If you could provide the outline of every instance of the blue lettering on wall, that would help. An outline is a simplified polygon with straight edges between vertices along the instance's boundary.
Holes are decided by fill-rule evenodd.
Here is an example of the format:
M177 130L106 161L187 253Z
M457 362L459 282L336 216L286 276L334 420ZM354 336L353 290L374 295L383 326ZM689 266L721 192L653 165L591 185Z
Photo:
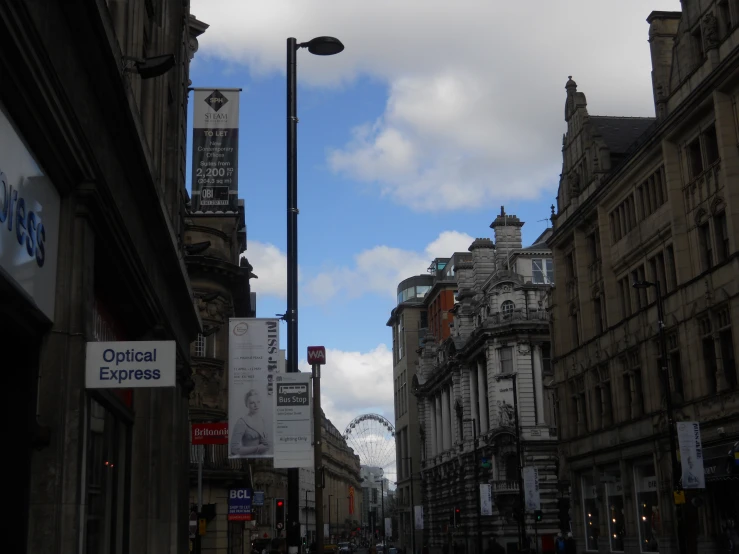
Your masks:
M43 224L35 212L26 209L26 203L24 197L19 197L18 192L8 182L6 175L0 169L0 225L6 224L8 232L14 232L19 245L26 247L26 251L31 258L35 257L38 267L43 267L45 259L45 244L46 236ZM15 228L12 226L15 221Z

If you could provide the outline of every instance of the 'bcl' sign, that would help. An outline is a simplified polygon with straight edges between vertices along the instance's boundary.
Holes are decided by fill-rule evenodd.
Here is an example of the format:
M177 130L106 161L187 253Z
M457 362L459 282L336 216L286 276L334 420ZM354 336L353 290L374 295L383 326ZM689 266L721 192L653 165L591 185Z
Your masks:
M314 365L326 365L326 356L325 347L321 346L309 346L307 349L307 355L309 364Z

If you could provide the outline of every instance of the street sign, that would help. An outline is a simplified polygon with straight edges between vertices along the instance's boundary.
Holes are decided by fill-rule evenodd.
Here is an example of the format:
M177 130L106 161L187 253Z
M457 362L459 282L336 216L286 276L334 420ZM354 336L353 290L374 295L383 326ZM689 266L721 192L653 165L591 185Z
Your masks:
M309 364L314 365L326 365L326 352L324 346L308 346L307 349L307 357Z
M228 444L228 422L218 422L214 423L192 423L192 430L191 441L192 445L223 444Z
M252 505L255 506L264 506L265 495L264 491L254 491L253 494Z
M86 389L175 387L176 362L175 341L134 341L100 342L87 342L86 349Z
M197 537L196 536L198 531L198 515L196 511L191 511L189 518L189 538L193 539Z
M311 382L311 373L286 373L276 376L274 435L275 439L274 452L274 468L312 468L314 464L314 456L312 440L312 412L310 388Z
M251 521L252 517L252 498L251 489L245 488L229 489L228 506L228 521Z

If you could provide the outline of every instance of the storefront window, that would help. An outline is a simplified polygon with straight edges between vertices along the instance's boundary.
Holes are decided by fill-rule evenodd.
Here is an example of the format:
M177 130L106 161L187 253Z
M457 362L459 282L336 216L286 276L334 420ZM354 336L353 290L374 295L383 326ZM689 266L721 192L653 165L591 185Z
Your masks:
M604 475L608 509L608 519L610 550L613 552L620 552L624 551L624 545L623 541L625 533L623 487L620 471L617 467L606 471Z
M87 461L87 499L86 552L90 554L101 552L118 553L127 542L127 517L128 499L126 477L129 472L127 455L129 440L129 427L116 417L102 405L94 400L90 400L88 416Z
M584 474L581 481L582 487L583 509L586 551L598 551L599 521L598 505L595 485L591 474Z
M640 548L641 552L659 552L658 538L661 533L661 518L658 500L658 484L653 462L635 466L634 473L637 508L637 523L639 530Z

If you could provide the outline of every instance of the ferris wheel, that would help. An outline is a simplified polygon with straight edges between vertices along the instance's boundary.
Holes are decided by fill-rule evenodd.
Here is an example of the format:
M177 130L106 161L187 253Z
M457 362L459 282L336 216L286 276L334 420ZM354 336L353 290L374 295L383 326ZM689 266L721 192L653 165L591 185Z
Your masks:
M395 430L393 424L383 416L376 414L364 414L353 419L346 428L343 436L347 443L359 457L362 465L381 468L386 478L394 482L396 474L396 459Z

